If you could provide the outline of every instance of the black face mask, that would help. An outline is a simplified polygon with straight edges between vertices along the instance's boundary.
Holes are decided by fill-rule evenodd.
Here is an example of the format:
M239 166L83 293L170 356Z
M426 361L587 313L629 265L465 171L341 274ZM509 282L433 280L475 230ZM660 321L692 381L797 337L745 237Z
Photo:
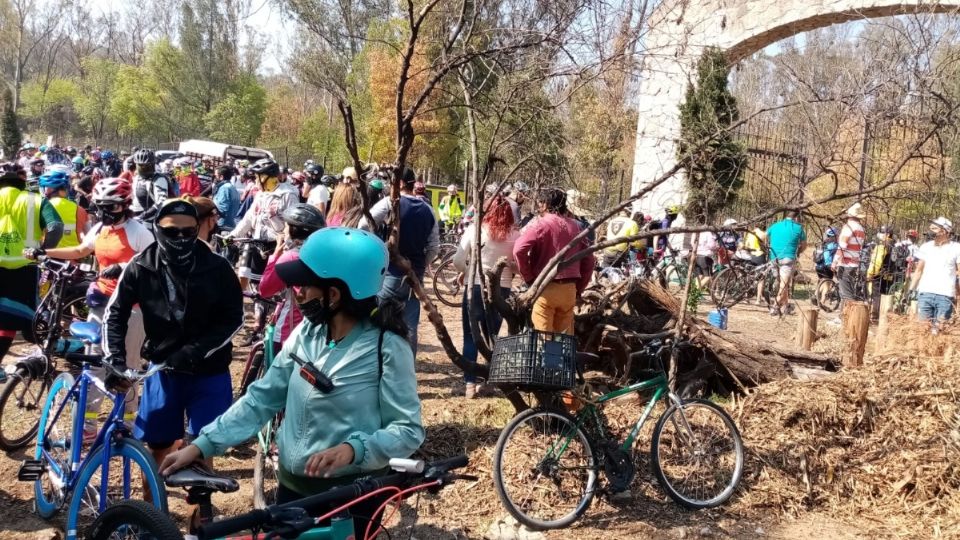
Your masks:
M190 271L193 267L195 259L195 254L194 249L197 239L196 237L183 237L171 238L158 231L156 235L156 239L161 257L175 272L182 273Z
M330 308L325 291L323 297L317 297L302 303L298 303L298 307L302 315L311 323L315 325L327 325L331 321L333 317L339 310L339 308Z
M121 222L125 216L125 212L121 210L122 211L116 212L105 212L101 210L97 210L97 215L99 219L103 224L107 226L114 225Z

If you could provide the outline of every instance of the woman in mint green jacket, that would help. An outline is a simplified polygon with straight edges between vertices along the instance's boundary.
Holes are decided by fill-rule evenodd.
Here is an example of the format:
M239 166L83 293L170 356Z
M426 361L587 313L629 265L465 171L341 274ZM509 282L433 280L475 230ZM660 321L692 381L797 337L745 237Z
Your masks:
M247 393L212 423L203 428L195 442L165 458L159 469L165 476L199 459L214 457L254 436L278 411L286 410L278 435L279 459L279 503L301 498L383 471L391 458L408 458L425 440L412 353L397 305L377 305L376 293L380 290L388 262L387 248L379 238L364 231L345 228L325 228L314 233L303 243L299 259L275 267L286 284L299 288L295 296L305 320L291 333L267 374L249 387ZM301 367L293 356L312 365L331 382L327 388L316 387L301 376ZM353 511L359 532L365 530L371 504Z

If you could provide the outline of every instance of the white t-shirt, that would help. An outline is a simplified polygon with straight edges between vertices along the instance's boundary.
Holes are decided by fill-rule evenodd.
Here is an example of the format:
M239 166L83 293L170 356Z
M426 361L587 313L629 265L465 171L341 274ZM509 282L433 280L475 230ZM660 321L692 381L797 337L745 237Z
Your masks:
M314 206L319 206L327 203L330 199L329 189L323 185L318 185L311 188L308 196L307 203Z
M917 258L925 263L917 288L918 293L931 293L949 297L955 297L957 274L957 265L960 260L960 243L950 241L938 247L932 240L922 245L917 253Z

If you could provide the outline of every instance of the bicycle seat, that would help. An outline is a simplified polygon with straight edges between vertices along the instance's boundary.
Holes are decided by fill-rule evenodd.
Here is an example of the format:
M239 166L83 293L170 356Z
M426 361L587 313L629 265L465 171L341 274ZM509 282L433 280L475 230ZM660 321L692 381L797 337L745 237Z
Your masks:
M165 478L165 484L170 487L188 488L199 487L225 493L235 492L239 489L239 485L236 480L228 477L220 476L214 473L201 464L195 463L191 465L173 473Z
M70 324L69 331L72 336L88 341L93 344L98 344L101 340L101 325L95 322L77 321Z

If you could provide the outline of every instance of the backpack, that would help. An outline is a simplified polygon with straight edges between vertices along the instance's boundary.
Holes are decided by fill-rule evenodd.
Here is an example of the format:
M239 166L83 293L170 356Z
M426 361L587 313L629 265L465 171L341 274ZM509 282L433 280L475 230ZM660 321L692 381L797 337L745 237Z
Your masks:
M813 260L817 268L821 268L826 265L825 256L825 250L821 247L822 248L817 248L814 252L813 256Z
M889 257L889 263L891 268L895 270L901 270L907 268L907 260L910 256L910 245L903 243L898 243L893 248Z

